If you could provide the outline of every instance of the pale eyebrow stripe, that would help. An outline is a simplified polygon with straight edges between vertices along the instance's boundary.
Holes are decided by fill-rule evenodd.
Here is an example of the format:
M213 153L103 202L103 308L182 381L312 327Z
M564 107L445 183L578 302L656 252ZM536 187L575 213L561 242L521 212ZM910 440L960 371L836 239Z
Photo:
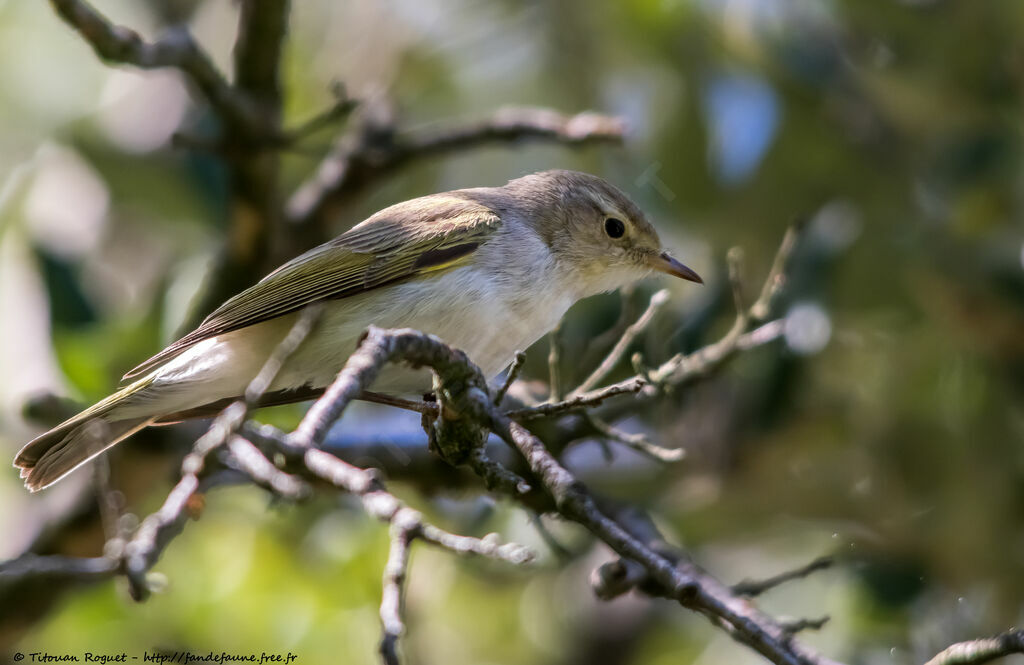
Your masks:
M601 204L602 212L607 215L614 216L625 221L630 219L628 215L624 214L620 208L611 200L606 197L599 191L595 189L589 189L590 192L595 199Z

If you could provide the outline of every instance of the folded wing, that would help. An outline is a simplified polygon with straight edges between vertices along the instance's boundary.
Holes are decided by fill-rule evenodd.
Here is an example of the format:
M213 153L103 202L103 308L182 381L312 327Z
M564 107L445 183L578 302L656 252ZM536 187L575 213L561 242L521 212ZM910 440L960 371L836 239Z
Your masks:
M167 362L197 342L294 312L314 302L347 297L429 273L451 269L468 261L475 250L498 230L501 219L495 211L459 191L415 199L384 209L339 237L315 248L281 266L258 283L227 301L205 319L199 327L126 374L125 379L137 378Z

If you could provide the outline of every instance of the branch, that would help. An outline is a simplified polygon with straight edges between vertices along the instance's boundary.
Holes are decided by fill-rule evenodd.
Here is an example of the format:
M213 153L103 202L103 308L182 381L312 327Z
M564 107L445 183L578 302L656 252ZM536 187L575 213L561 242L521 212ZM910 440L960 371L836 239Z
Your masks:
M522 351L516 351L514 357L513 361L508 370L505 378L503 382L494 392L493 402L495 406L500 406L509 389L518 378L526 361L526 354Z
M293 145L314 134L336 123L347 119L358 106L358 102L349 96L344 86L339 83L332 86L332 93L334 97L334 101L329 107L313 116L299 125L284 132L278 143L283 147Z
M595 365L606 355L608 350L619 340L626 330L641 314L638 307L637 284L630 284L619 288L620 311L617 320L607 329L589 340L586 348L580 356L580 366L589 367Z
M642 565L648 575L664 589L666 595L689 607L724 623L733 638L753 648L773 662L791 665L822 664L833 662L793 641L783 626L733 595L729 589L693 565L682 562L674 562L648 547L598 509L594 500L576 479L546 449L542 443L526 430L498 414L494 414L493 425L496 433L520 451L531 469L542 481L545 488L553 497L560 514L582 525L620 555Z
M108 578L117 571L117 561L106 557L82 558L56 555L44 556L27 553L17 558L0 563L0 589L15 583L34 578L44 579L50 584L85 583Z
M380 605L380 616L382 627L382 637L379 648L384 665L398 665L400 661L398 654L398 641L406 628L402 617L404 602L404 584L408 572L409 558L413 534L393 521L389 535L391 540L388 559L384 569L383 589Z
M244 473L256 483L277 495L293 501L298 501L307 498L311 493L311 489L307 483L300 479L279 469L254 444L244 437L235 435L228 440L228 448L230 455L228 462Z
M226 443L235 463L258 483L285 498L303 497L308 487L295 477L280 470L251 441L238 435L251 408L257 404L283 365L309 335L323 310L315 305L306 309L245 391L245 398L230 405L220 414L182 463L182 476L158 511L146 519L126 544L115 538L108 541L105 556L92 559L26 556L0 564L0 583L37 578L58 578L65 582L99 580L123 571L129 581L133 597L140 601L150 593L145 576L167 545L179 534L188 518L197 516L202 507L201 493L226 479L224 474L203 475L208 456ZM397 640L402 631L401 606L402 584L407 572L409 548L415 538L457 554L485 556L517 565L531 561L534 555L521 545L500 543L494 534L481 539L453 534L426 522L420 513L412 509L386 490L376 471L358 468L310 444L320 443L327 430L321 430L326 418L337 417L348 402L363 391L347 392L346 387L368 385L386 359L386 351L399 348L402 342L416 344L422 334L396 335L397 344L365 344L367 362L350 362L317 406L329 399L336 400L332 409L311 410L296 433L287 436L266 425L258 429L258 439L273 452L302 463L301 472L308 477L323 480L358 497L367 513L392 526L392 554L387 568L381 610L384 635L380 651L386 663L398 663ZM480 373L461 352L448 349L448 373L466 377ZM426 340L429 345L442 344L434 338ZM495 464L477 456L480 463ZM311 439L301 433L311 432Z
M359 497L367 513L392 525L392 552L385 577L381 611L383 631L381 651L386 663L397 662L397 640L405 625L401 615L402 583L407 574L409 546L415 537L452 551L489 556L517 564L529 560L529 552L517 545L498 545L492 538L477 539L451 534L425 523L420 515L388 492L375 472L358 468L316 447L348 403L366 389L387 362L403 362L434 369L440 410L427 428L440 432L445 418L470 425L477 423L496 433L520 453L538 484L559 514L580 524L620 555L617 576L612 567L603 567L604 579L619 580L617 590L605 581L609 597L627 588L643 588L646 592L666 597L703 615L736 639L776 663L791 665L825 665L833 662L793 639L796 631L821 625L821 621L776 621L662 542L651 525L635 518L618 518L602 509L580 482L551 455L541 441L496 408L478 369L462 354L435 338L412 330L387 331L371 328L334 383L290 436L266 426L260 428L262 442L301 466L306 476L317 477ZM86 576L113 574L108 561L54 561L24 561L5 564L4 573L38 574L70 567L81 569ZM1019 648L1016 634L1011 638L960 645L953 652L969 652L975 660L939 660L944 662L980 662L995 654L1010 653ZM198 443L194 455L207 450L231 430L235 419L230 408ZM184 479L194 477L198 460L183 465ZM790 574L754 586L763 589L795 576ZM275 363L273 357L258 379L266 383ZM516 499L526 500L525 492L503 489ZM259 380L246 397L258 398ZM189 485L179 485L172 494L184 495ZM274 356L285 357L288 344ZM169 498L165 505L181 505Z
M285 0L242 0L239 4L239 21L234 53L235 90L255 107L260 117L260 131L256 134L243 124L224 122L222 157L226 163L230 197L229 208L230 222L226 240L215 259L201 291L182 327L182 334L194 328L221 303L255 283L272 268L307 249L284 228L280 187L280 156L276 149L285 133L281 130L282 94L280 78L280 59L286 34L289 2Z
M607 423L588 411L584 411L584 416L588 421L599 433L605 439L617 442L661 462L676 462L682 460L685 456L685 450L678 448L667 448L651 441L644 435L625 432Z
M433 369L437 404L431 409L417 407L435 450L452 464L468 466L490 486L535 510L552 511L581 525L621 557L595 571L593 584L600 597L610 598L633 589L672 600L701 615L772 662L787 665L827 665L835 663L794 639L797 631L820 627L825 620L780 621L755 608L749 597L825 566L823 560L760 582L745 582L731 589L692 562L685 553L669 546L642 511L619 509L600 503L537 437L513 419L517 411L502 412L479 369L462 353L432 336L411 330L387 331L371 327L338 376L290 435L268 426L242 428L249 409L257 403L278 370L313 327L318 310L308 308L247 389L244 398L225 409L182 464L182 478L158 513L147 519L124 549L124 555L98 559L24 558L0 565L0 581L16 576L66 575L70 579L93 579L123 571L136 589L146 590L142 576L187 518L199 508L198 494L225 474L201 475L208 454L225 444L238 467L257 482L282 496L306 486L300 480L324 481L359 498L366 513L390 525L391 551L384 576L381 606L382 637L380 650L385 663L398 663L398 640L405 627L402 616L403 582L407 578L411 543L416 539L457 553L482 555L517 564L530 560L531 554L521 546L448 533L430 524L387 490L376 471L357 467L320 448L333 425L353 400L366 396L385 364L400 363ZM735 324L713 353L698 350L669 377L678 382L723 361L732 353L778 335L776 321L749 332ZM998 656L1023 651L1024 637L1015 631L996 638L955 645L938 656L929 665L984 662ZM526 410L527 416L543 408L579 409L625 391L648 397L666 385L638 375L626 382L583 393L571 400ZM517 452L527 469L523 477L485 456L483 445L491 431ZM737 321L753 319L739 292L738 256L733 252L731 276L738 307ZM283 457L286 470L269 461Z
M240 4L239 29L233 53L234 59L235 85L263 107L263 112L272 115L274 120L279 121L282 96L279 69L283 43L287 30L289 0L242 0Z
M321 450L309 449L302 453L305 467L315 475L360 498L367 513L380 520L391 524L391 552L386 566L380 612L383 634L379 651L387 665L396 665L399 661L397 652L398 640L404 629L402 618L402 587L407 573L409 549L413 540L418 539L458 554L469 554L489 557L515 564L523 564L533 560L533 555L527 548L514 544L500 545L495 537L480 539L452 534L424 521L420 513L406 506L385 489L377 474L351 465ZM281 451L295 451L292 440L280 437Z
M101 59L107 62L127 64L146 69L174 67L186 74L210 103L225 120L242 128L249 134L259 134L267 129L262 115L248 97L232 88L209 56L196 42L190 32L180 26L171 30L157 42L146 42L134 30L113 24L84 0L51 0L51 4L62 19L85 39Z
M621 119L589 111L567 116L549 109L533 107L511 107L498 110L491 118L474 122L462 123L437 131L412 134L404 146L410 154L424 155L445 153L489 142L515 143L531 139L551 140L568 145L580 145L595 142L620 142L625 134L625 125Z
M311 447L318 444L352 399L368 387L385 363L399 361L432 368L442 389L438 392L439 400L446 392L456 421L474 420L485 425L521 454L561 515L579 523L621 555L642 565L648 576L664 589L665 595L724 624L734 638L750 646L776 663L791 665L823 664L831 662L794 641L786 628L743 601L725 586L691 564L670 560L634 537L620 525L599 510L593 498L571 474L552 456L538 439L495 408L480 371L460 352L452 349L434 337L409 330L385 331L371 327L360 345L330 388L288 439L289 445L309 455L326 454ZM355 482L353 469L344 469L343 477ZM442 400L439 421L445 420L446 406ZM436 421L427 426L436 430L442 426Z
M993 637L954 644L944 650L928 661L925 665L977 665L1010 655L1024 653L1024 630L1012 630Z
M573 396L577 396L594 388L610 373L621 360L632 344L650 325L659 309L668 301L669 293L667 289L662 289L653 295L647 308L637 321L625 329L621 336L603 361L573 392Z
M784 631L790 635L809 630L815 631L820 630L830 621L830 617L826 615L815 619L804 618L782 621L781 624Z
M761 580L743 580L732 587L733 592L740 596L755 597L771 589L791 581L804 578L817 571L826 569L832 566L834 562L833 557L820 557L801 567Z
M602 142L621 142L626 131L621 119L591 112L567 116L545 108L506 108L482 120L462 122L440 129L423 129L405 134L399 134L389 111L376 115L372 109L364 111L360 127L353 134L342 137L311 178L298 188L286 205L286 216L291 223L301 227L319 224L374 179L416 160L495 143L515 145L528 140L557 142L571 147Z
M509 410L504 414L509 418L519 421L574 412L591 407L598 406L607 400L618 395L639 393L651 384L643 377L633 377L606 387L586 393L558 402Z
M514 564L525 564L533 559L533 553L518 544L501 544L494 534L482 539L452 534L426 522L420 513L410 508L386 490L378 474L371 470L358 468L316 447L327 431L320 430L331 417L337 418L352 399L347 391L354 385L373 381L365 377L375 374L370 363L358 362L353 372L347 373L348 364L332 386L341 386L336 390L329 390L317 405L329 400L335 400L333 406L315 414L308 414L296 432L288 436L266 425L260 428L260 437L275 446L277 451L294 459L301 459L302 466L314 475L359 498L365 511L373 517L390 524L391 548L385 571L380 611L382 634L379 650L385 665L398 665L398 639L405 630L402 615L404 581L408 573L409 554L412 541L418 539L456 554L485 556ZM384 364L389 344L376 344L372 341L361 344L360 349L367 348L366 359L376 359L377 369ZM378 332L371 328L370 335Z
M207 457L218 448L228 442L243 425L250 411L270 386L285 362L304 342L321 316L324 307L317 305L306 308L282 341L274 350L257 375L247 387L243 399L231 404L218 415L205 434L196 441L192 451L182 462L182 476L159 510L145 519L129 542L123 545L123 555L125 572L130 584L133 598L144 599L150 593L144 577L169 542L182 530L187 518L202 508L198 498L218 478L200 479Z
M629 378L599 389L593 389L618 363L638 335L649 326L662 302L661 292L654 294L646 311L634 324L626 328L621 337L598 368L562 401L508 410L505 414L511 419L522 422L538 418L557 416L592 408L617 395L632 394L641 399L649 399L715 371L739 352L769 343L784 334L783 320L770 321L751 331L746 330L749 322L759 322L769 315L771 304L785 282L785 268L799 238L800 227L789 228L781 244L758 300L748 308L744 306L740 274L742 255L737 249L729 252L729 276L737 311L733 325L721 339L690 354L677 354L656 368L644 370Z
M788 263L793 254L806 225L805 220L797 220L788 229L778 250L758 298L751 307L749 311L750 318L755 322L764 321L769 316L773 301L786 284Z

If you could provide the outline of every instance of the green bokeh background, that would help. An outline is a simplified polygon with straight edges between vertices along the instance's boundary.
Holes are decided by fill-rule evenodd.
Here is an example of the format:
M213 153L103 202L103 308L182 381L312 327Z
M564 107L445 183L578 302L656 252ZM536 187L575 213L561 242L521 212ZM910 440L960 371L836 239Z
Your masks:
M607 467L593 445L574 450L568 461L596 490L644 505L701 564L726 581L763 576L832 552L840 556L838 567L767 595L763 607L783 615L832 617L825 630L805 638L831 655L861 662L918 662L951 641L998 632L1024 621L1024 245L1021 113L1024 73L1024 3L1003 1L630 0L621 2L361 1L294 0L285 68L287 120L294 125L330 104L330 82L342 80L357 99L392 94L405 126L426 127L448 117L478 117L502 105L542 105L568 112L591 109L623 115L632 131L625 146L574 150L548 145L479 149L419 164L382 181L334 221L338 232L394 201L445 189L497 184L527 172L563 166L602 174L634 197L688 264L707 277L706 289L672 283L672 302L641 348L654 361L713 340L731 321L722 257L731 245L745 249L748 292L754 294L788 223L800 216L810 220L780 312L790 327L786 340L743 356L722 373L628 423L690 452L684 463L663 469L623 452ZM169 146L172 131L208 132L211 120L175 73L108 68L42 2L0 0L0 448L9 457L39 430L19 415L27 396L45 390L91 402L111 392L123 372L170 341L224 233L225 187L214 157ZM205 514L171 545L155 570L166 579L166 590L139 606L114 582L74 592L30 627L0 627L0 658L14 651L64 653L172 650L296 653L300 664L376 662L377 609L388 534L348 500L324 496L302 506L274 505L255 488L211 493ZM560 561L519 510L471 491L422 493L400 485L395 489L447 529L479 535L494 530L543 554L534 569L517 570L418 547L413 558L405 649L411 663L736 663L760 661L702 620L664 602L633 598L599 604L586 586L587 575L610 555L569 525L547 524L575 555ZM228 70L236 10L228 0L96 1L115 20L155 36L164 23L184 17L221 66ZM88 474L36 497L25 494L13 471L0 477L0 558L18 554L48 518L76 500ZM121 457L113 468L139 516L155 509L173 481L173 472ZM616 319L619 299L609 294L577 306L566 324L570 348L577 348ZM308 175L332 137L325 131L285 158L286 187ZM546 345L532 349L528 375L543 379ZM296 422L301 408L268 413L282 427ZM393 420L374 410L372 426L385 430ZM98 555L91 540L70 553Z

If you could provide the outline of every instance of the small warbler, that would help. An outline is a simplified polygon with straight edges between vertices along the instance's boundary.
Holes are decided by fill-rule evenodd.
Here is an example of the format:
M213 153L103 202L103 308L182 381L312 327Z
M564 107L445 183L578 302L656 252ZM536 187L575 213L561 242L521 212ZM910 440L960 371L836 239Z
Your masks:
M571 305L582 298L615 289L657 271L700 283L701 277L666 253L655 230L626 195L599 177L577 172L554 170L518 178L501 187L464 189L421 197L388 207L336 238L284 264L250 288L226 301L195 329L125 375L131 384L23 446L14 463L31 492L45 488L141 428L215 414L228 400L239 397L308 304L324 302L321 317L301 347L287 359L264 397L264 404L307 400L311 390L329 385L368 326L413 328L436 336L467 353L489 378L502 372L518 349L525 349L556 325ZM422 392L429 384L429 372L387 367L373 387L388 392Z

